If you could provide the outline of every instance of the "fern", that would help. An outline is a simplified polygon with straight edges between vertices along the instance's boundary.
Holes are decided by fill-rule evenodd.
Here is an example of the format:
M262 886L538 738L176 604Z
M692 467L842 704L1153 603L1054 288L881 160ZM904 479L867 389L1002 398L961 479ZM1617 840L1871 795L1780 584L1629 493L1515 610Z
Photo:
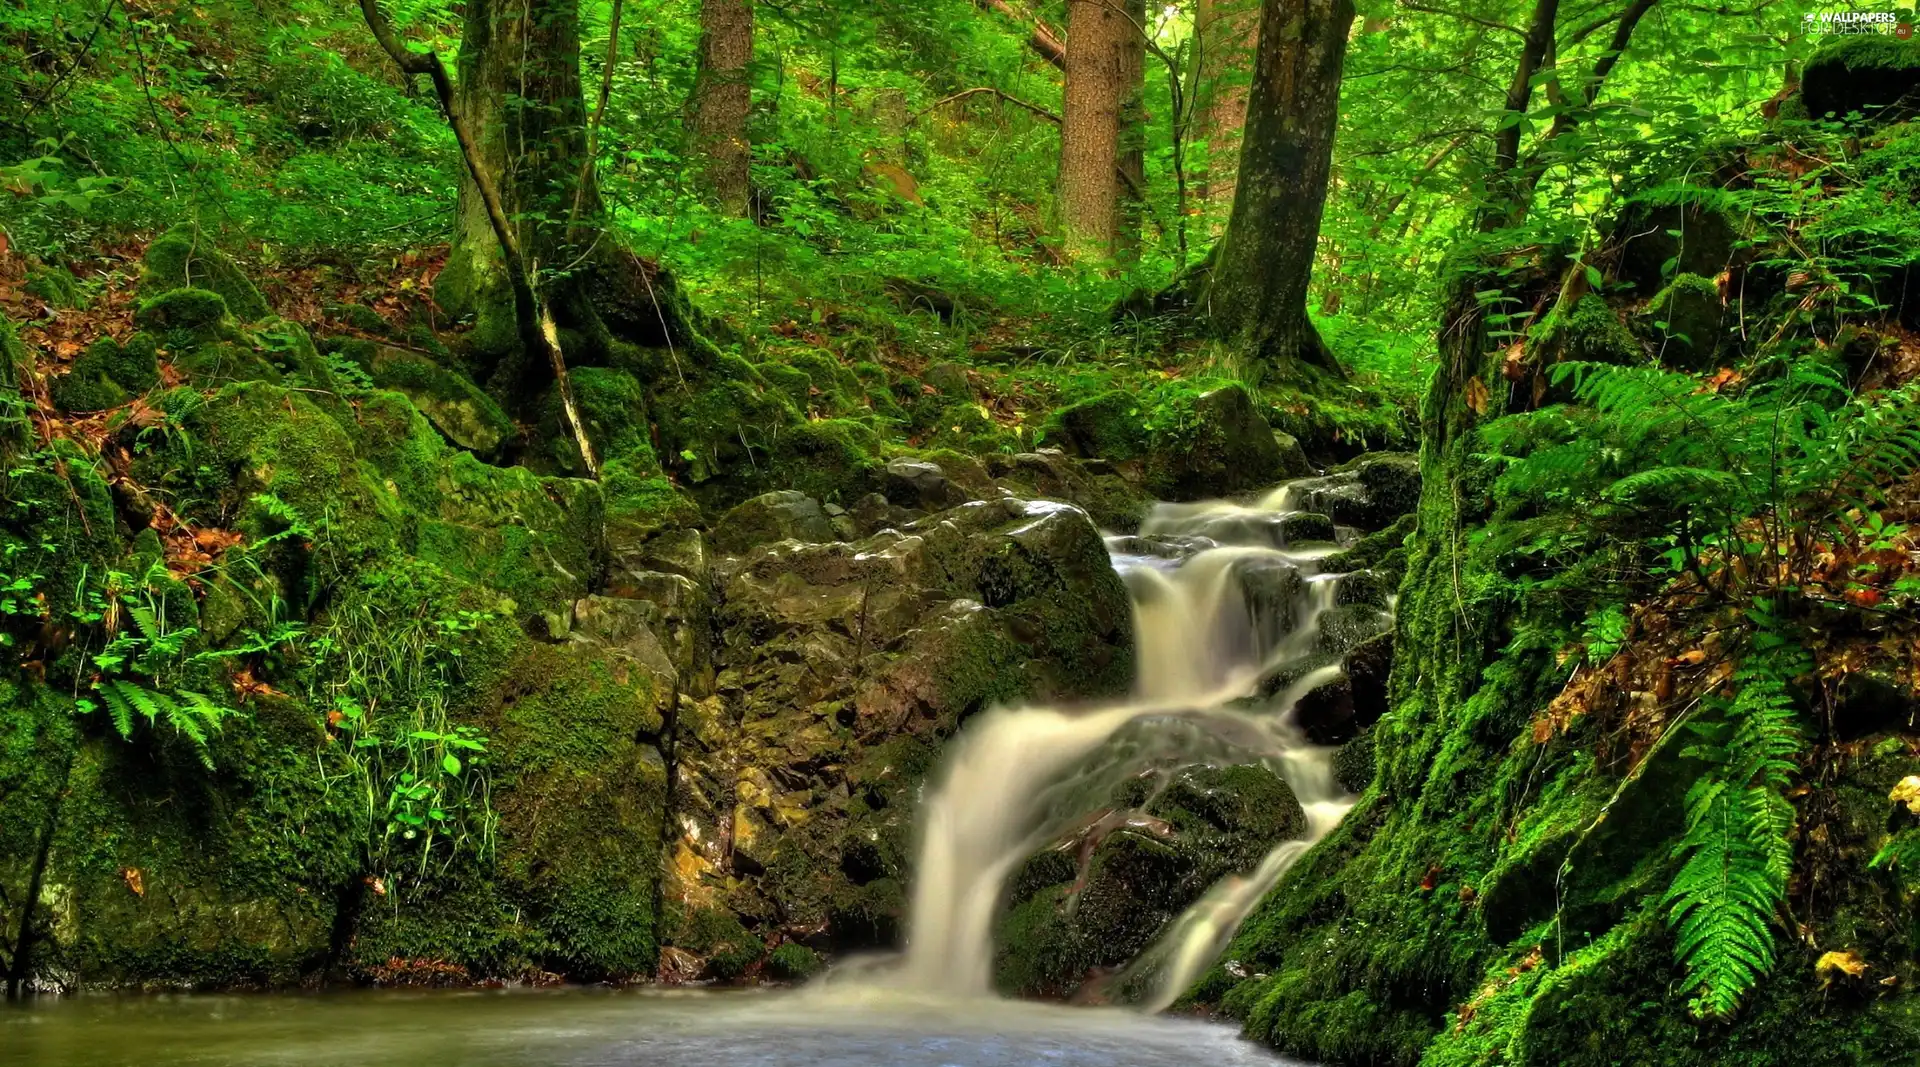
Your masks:
M1741 998L1775 963L1774 924L1784 898L1791 865L1794 811L1784 795L1802 743L1788 681L1796 662L1783 647L1757 654L1736 675L1740 691L1726 707L1723 722L1695 727L1704 739L1686 752L1713 765L1688 791L1686 832L1674 851L1684 862L1662 900L1676 939L1675 952L1696 992L1690 1004L1696 1016L1724 1018L1737 1009Z

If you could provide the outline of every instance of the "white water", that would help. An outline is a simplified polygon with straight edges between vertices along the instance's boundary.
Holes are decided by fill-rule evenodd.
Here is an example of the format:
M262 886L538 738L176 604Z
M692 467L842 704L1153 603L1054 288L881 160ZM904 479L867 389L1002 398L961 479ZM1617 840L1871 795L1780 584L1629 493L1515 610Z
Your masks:
M1245 703L1262 674L1305 658L1316 646L1319 616L1335 603L1339 577L1319 574L1319 561L1336 549L1330 546L1279 547L1278 519L1291 512L1292 496L1284 486L1250 507L1220 501L1156 507L1137 538L1109 537L1109 550L1133 597L1137 674L1134 692L1125 700L1075 708L1029 707L992 710L971 723L951 745L923 803L902 986L973 997L990 991L994 953L992 933L1007 879L1023 860L1099 814L1118 783L1143 771L1262 760L1286 780L1307 814L1306 837L1278 844L1254 870L1225 878L1166 928L1156 943L1130 965L1117 985L1145 985L1140 1006L1157 1011L1171 1003L1216 959L1246 915L1313 843L1335 826L1351 805L1333 779L1330 749L1311 747L1290 719L1297 700L1338 673L1337 664L1309 671L1262 708Z

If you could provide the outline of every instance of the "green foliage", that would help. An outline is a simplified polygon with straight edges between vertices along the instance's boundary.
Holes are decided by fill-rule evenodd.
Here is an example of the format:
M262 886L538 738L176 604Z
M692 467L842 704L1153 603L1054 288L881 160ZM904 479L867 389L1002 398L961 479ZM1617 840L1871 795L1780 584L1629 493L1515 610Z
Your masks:
M83 714L103 709L122 738L132 739L138 721L151 726L163 724L188 739L208 770L214 766L207 752L208 739L235 711L202 692L184 687L184 677L192 668L220 657L198 649L200 632L197 627L169 622L169 606L180 604L174 591L181 588L159 561L154 561L140 576L110 570L99 589L90 589L82 619L97 621L107 636L106 644L90 654L92 697L80 697L75 706Z
M1723 1018L1732 1014L1742 997L1775 963L1774 929L1785 895L1793 852L1791 836L1796 814L1784 795L1803 744L1795 704L1788 687L1803 658L1786 652L1786 640L1773 628L1759 629L1755 653L1736 674L1737 695L1717 709L1722 719L1697 719L1687 724L1702 738L1685 752L1712 767L1694 782L1687 794L1687 832L1673 851L1683 862L1662 900L1675 936L1675 951L1697 993L1690 1004L1696 1015Z

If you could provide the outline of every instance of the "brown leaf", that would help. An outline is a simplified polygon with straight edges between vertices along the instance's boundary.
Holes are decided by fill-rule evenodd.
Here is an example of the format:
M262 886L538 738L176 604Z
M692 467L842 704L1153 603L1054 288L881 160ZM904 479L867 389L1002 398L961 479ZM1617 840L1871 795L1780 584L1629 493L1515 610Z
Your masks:
M1843 951L1827 951L1817 961L1815 967L1816 975L1821 976L1823 986L1829 985L1843 975L1849 978L1860 978L1867 969L1867 964L1856 951L1851 949Z
M1920 815L1920 775L1909 775L1902 779L1889 794L1889 801L1896 803L1904 803L1913 814Z
M137 896L144 896L144 871L139 868L124 868L121 873L124 880L129 889Z
M1523 341L1516 341L1508 349L1502 363L1502 377L1511 382L1519 382L1525 379L1528 372Z
M1476 414L1484 414L1487 409L1489 398L1489 390L1483 381L1476 375L1467 381L1464 392L1465 400L1469 408Z

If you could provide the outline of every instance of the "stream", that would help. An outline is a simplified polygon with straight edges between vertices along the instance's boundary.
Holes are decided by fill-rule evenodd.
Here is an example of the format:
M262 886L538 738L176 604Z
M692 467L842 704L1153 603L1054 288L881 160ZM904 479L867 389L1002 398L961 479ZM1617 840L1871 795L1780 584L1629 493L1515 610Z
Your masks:
M1197 1067L1288 1063L1219 1024L1160 1014L1221 954L1240 922L1304 851L1338 822L1351 803L1334 782L1330 749L1310 745L1293 716L1299 698L1340 671L1318 642L1320 619L1339 602L1340 576L1322 573L1319 562L1338 548L1329 542L1289 543L1289 518L1301 512L1284 486L1254 504L1159 505L1135 535L1108 537L1108 550L1133 599L1138 679L1127 697L1090 706L1002 708L977 716L952 743L923 796L907 949L898 955L848 961L803 989L771 991L638 990L366 991L271 995L77 996L0 1010L0 1064L42 1067L271 1067L519 1067L617 1064L938 1067ZM993 995L994 925L1010 876L1023 859L1095 824L1129 828L1139 813L1112 810L1116 785L1141 777L1164 781L1187 767L1261 762L1289 784L1305 815L1305 835L1275 843L1256 867L1221 880L1164 928L1153 945L1101 985L1102 1008L1001 1000Z

